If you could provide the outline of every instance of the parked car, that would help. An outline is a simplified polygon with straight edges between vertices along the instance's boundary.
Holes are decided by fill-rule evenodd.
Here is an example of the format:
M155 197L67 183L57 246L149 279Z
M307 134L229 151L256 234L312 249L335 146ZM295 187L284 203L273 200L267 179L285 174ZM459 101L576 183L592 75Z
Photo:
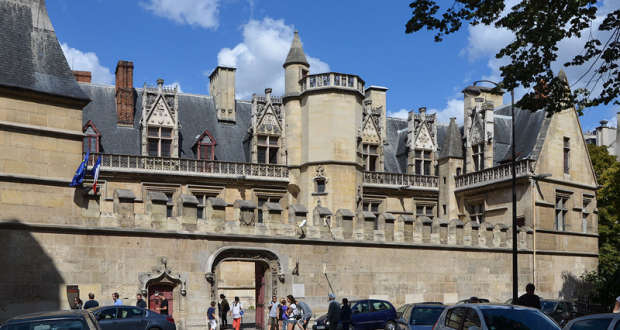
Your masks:
M469 298L467 299L461 300L456 303L455 305L461 304L465 304L470 303L470 299ZM489 299L483 298L478 298L478 302L481 303L489 303L490 301Z
M581 330L585 329L608 330L614 330L620 328L620 314L598 314L594 315L589 315L577 318L569 322L564 328L566 330Z
M436 330L541 330L560 330L561 328L551 319L539 310L532 308L513 305L499 304L462 304L445 308L433 329Z
M398 318L397 323L399 330L431 330L434 325L446 306L440 303L415 303L413 304L407 304L401 307L397 311Z
M8 320L0 328L0 330L102 330L91 312L82 310L64 310L62 311L40 312L21 315Z
M573 319L577 317L577 313L572 302L563 300L555 299L541 299L541 310L555 321L560 325L563 326Z
M388 301L372 299L366 299L364 300L354 301L350 302L352 314L351 330L372 330L376 329L397 330L396 320L398 319L394 306ZM316 319L312 329L315 330L322 330L329 329L329 323L326 319L327 314L324 314ZM338 329L341 329L341 324L339 322Z
M88 311L93 313L102 330L123 330L127 329L134 330L176 330L176 326L173 318L169 316L159 314L153 311L134 306L102 306L89 309Z

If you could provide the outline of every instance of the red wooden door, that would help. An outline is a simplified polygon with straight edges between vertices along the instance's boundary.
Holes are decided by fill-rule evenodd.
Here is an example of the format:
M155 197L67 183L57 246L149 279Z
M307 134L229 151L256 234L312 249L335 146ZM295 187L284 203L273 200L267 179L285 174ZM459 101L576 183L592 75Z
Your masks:
M153 285L148 288L149 293L148 300L149 301L148 306L151 311L160 312L156 309L159 308L161 300L158 295L160 292L164 294L164 296L168 302L169 315L173 317L173 296L172 292L174 287L163 285Z
M263 266L255 262L255 288L256 310L256 318L255 323L257 329L265 329L265 286L264 273L265 271Z

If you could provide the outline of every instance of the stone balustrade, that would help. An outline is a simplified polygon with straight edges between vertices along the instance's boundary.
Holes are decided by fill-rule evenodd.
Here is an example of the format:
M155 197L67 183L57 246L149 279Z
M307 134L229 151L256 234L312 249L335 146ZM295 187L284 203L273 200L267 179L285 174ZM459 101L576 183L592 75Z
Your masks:
M395 186L404 187L425 188L438 189L438 177L436 176L417 175L409 174L392 173L374 172L364 172L363 181L364 185L385 186Z
M319 89L323 88L334 87L345 89L355 90L363 94L365 91L365 82L358 76L354 75L330 72L332 73L327 73L308 75L300 80L299 82L302 93L306 91Z
M242 179L256 179L289 180L288 167L283 165L278 165L232 162L215 161L143 156L125 155L103 154L101 164L101 172L108 171L154 174L171 174ZM100 154L92 153L89 158L89 165L93 166Z
M456 189L466 189L472 187L494 183L500 181L508 180L512 178L511 163L502 165L458 176L455 176ZM517 161L515 165L516 176L519 177L530 175L534 175L534 160L528 159Z

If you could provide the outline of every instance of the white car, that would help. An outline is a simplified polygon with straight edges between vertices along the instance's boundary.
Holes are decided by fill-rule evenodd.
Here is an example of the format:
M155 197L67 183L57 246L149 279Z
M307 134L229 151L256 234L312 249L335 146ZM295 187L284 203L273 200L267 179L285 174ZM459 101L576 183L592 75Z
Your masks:
M561 330L561 328L551 319L539 310L532 308L512 305L500 304L460 304L445 309L432 329L437 330Z
M620 329L620 314L614 314L609 313L605 314L601 314L584 316L573 320L566 325L564 329L567 330L582 330L586 329L605 330L611 330Z

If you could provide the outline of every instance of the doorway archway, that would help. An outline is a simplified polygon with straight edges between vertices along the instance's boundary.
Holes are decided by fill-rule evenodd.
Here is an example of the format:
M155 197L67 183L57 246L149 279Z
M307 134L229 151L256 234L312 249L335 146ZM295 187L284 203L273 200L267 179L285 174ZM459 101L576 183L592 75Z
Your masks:
M278 282L284 283L285 277L283 273L279 256L271 250L262 248L236 247L225 247L218 250L209 257L206 270L205 277L211 286L211 301L218 301L218 289L217 268L222 262L229 261L235 261L254 262L256 278L255 283L256 287L255 291L256 297L256 328L264 328L265 322L264 318L265 310L265 295L269 292L273 295L277 296L278 288Z

